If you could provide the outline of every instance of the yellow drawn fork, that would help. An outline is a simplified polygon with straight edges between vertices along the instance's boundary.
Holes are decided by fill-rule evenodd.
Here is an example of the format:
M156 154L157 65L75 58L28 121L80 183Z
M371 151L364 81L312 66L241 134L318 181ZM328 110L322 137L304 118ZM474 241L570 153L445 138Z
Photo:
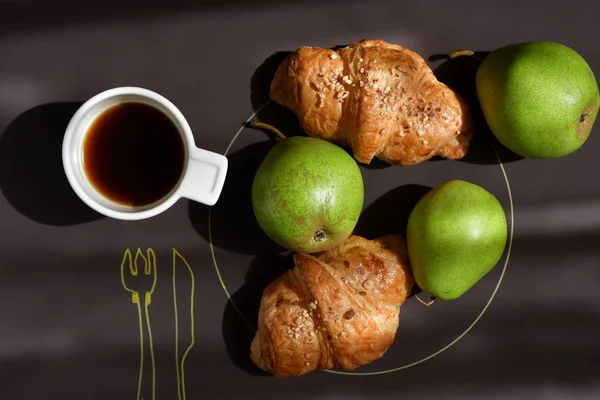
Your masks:
M122 284L125 290L131 293L132 297L132 302L137 305L140 339L140 366L136 400L143 400L141 396L141 390L143 378L144 362L144 328L142 310L142 306L139 292L129 287L126 282L126 273L133 277L138 277L140 263L143 262L143 268L142 270L145 275L152 276L151 288L144 292L144 312L148 334L152 373L152 400L155 400L155 392L156 372L153 341L151 326L149 315L149 307L157 282L157 275L156 256L152 248L148 248L145 255L139 247L133 257L130 249L127 249L124 254L120 269Z

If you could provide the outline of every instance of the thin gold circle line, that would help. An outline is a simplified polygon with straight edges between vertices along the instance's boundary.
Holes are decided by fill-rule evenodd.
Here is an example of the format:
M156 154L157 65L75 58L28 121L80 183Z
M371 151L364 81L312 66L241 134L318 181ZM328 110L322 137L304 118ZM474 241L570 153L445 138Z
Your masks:
M208 224L209 244L214 267L221 286L225 293L228 299L231 300L230 294L226 286L219 269L215 254L212 237L212 226L211 224L212 208L209 208L208 213ZM223 156L227 156L230 150L234 143L245 127L245 125L253 119L270 101L267 101L248 117L233 137L225 151Z
M223 156L227 156L232 146L245 127L245 125L249 122L266 106L271 102L267 101L256 110L241 126L232 139L227 148Z
M322 370L326 372L340 375L355 376L368 376L381 375L406 369L420 364L433 358L447 350L454 345L472 330L472 329L483 316L493 301L500 287L507 269L510 258L514 233L514 204L509 180L504 166L500 157L492 143L489 143L499 163L507 188L509 199L510 217L511 225L507 252L504 265L499 280L485 306L472 323L456 338L451 342L434 353L424 358L397 368L373 372L350 372L330 370ZM247 319L239 309L231 297L217 263L213 242L212 240L211 209L209 209L208 218L209 245L214 266L219 282L227 297L238 314L251 329L256 331L256 328ZM244 129L246 124L252 120L270 101L267 101L256 110L242 125L233 137L224 154L227 155L236 140Z
M514 204L509 180L503 164L493 144L490 141L490 145L500 165L507 188L509 200L510 218L510 231L506 256L504 265L499 279L488 301L482 310L472 323L468 326L464 332L447 345L434 353L424 358L397 368L373 372L349 372L330 370L323 370L327 372L340 375L359 376L366 376L381 375L398 371L418 365L433 358L447 350L454 345L473 329L474 327L483 316L493 301L500 287L507 269L511 254L514 234Z
M256 329L247 319L241 311L237 306L231 297L223 278L220 272L216 258L212 241L211 216L211 212L209 208L208 220L209 242L213 262L218 279L229 301L239 315L250 329L256 331Z
M208 216L208 224L209 242L211 253L212 258L216 273L221 286L225 293L229 301L231 301L231 297L226 286L219 269L215 254L212 240L211 217L211 209L209 209Z
M221 286L227 297L229 302L231 303L237 313L252 330L256 331L256 329L247 319L239 309L233 300L227 288L217 263L213 242L212 237L212 208L209 208L208 213L208 225L209 245L214 268ZM249 122L266 106L271 102L269 100L262 105L247 118L233 137L225 151L223 156L227 156L234 143L245 127L245 125Z

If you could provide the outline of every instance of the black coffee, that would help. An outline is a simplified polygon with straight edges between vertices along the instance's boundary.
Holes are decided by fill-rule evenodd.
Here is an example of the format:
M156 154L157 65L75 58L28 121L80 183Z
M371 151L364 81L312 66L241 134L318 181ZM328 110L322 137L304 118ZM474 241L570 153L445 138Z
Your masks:
M185 149L182 136L173 122L157 108L141 103L131 102L117 105L105 111L94 120L86 136L83 148L84 169L93 186L104 196L117 203L129 206L141 206L153 203L163 198L174 188L182 175L185 164Z

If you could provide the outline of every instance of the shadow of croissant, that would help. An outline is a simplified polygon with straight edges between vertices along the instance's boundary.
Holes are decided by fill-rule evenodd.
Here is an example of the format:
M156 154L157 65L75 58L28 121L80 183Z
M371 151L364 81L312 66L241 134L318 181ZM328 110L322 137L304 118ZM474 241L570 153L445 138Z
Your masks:
M301 136L306 136L305 132L300 125L298 117L290 109L270 100L269 94L271 83L279 66L291 52L289 51L280 51L271 55L262 62L256 69L251 79L251 102L253 110L257 113L257 119L273 126L280 130L286 137Z
M235 366L252 375L267 375L255 365L250 358L250 346L256 332L260 302L265 288L272 282L288 270L293 267L292 252L285 255L265 253L254 258L246 273L244 285L232 295L225 308L222 325L222 333L229 357Z

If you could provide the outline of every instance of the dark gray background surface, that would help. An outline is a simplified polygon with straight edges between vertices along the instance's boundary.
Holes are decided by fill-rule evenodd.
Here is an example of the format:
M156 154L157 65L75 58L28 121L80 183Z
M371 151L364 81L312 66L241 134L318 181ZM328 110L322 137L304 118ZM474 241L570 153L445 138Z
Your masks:
M262 103L273 63L262 64L273 54L306 45L333 46L365 38L379 38L411 48L425 57L461 48L489 51L512 42L547 39L558 41L576 48L600 75L600 50L596 28L600 5L597 1L305 1L206 2L141 0L70 1L0 0L0 187L0 399L135 399L139 361L139 333L135 306L120 284L119 267L125 248L152 247L158 255L158 285L150 307L157 365L157 399L177 399L174 351L173 295L171 289L171 248L176 248L189 262L195 273L195 344L186 363L187 399L196 399L458 399L600 399L600 191L598 165L600 130L597 126L585 146L573 156L552 161L516 160L506 163L515 205L515 236L512 256L502 286L488 311L471 332L448 351L418 366L383 376L350 377L318 372L298 379L280 380L258 375L248 362L248 344L252 334L232 310L217 278L208 240L208 208L182 200L158 218L139 222L121 222L98 217L81 205L69 189L60 166L60 139L67 122L79 104L99 91L121 85L138 85L157 91L173 101L189 120L198 146L223 153L244 120ZM251 320L264 285L291 264L287 258L259 234L250 213L248 191L252 174L270 144L266 134L245 128L229 153L231 169L222 198L212 211L214 254L230 293ZM356 231L367 236L399 229L422 189L455 177L481 184L498 196L509 212L507 191L502 172L483 147L465 161L427 162L411 168L363 168L366 188L365 213ZM418 360L446 345L465 329L484 306L500 275L502 263L464 298L425 309L410 298L403 307L397 341L387 355L363 371L391 368ZM189 277L178 264L178 281L181 347L189 344ZM293 132L288 113L269 106L258 117ZM473 62L462 61L454 73L439 71L460 86L473 70ZM144 399L152 398L145 380Z

